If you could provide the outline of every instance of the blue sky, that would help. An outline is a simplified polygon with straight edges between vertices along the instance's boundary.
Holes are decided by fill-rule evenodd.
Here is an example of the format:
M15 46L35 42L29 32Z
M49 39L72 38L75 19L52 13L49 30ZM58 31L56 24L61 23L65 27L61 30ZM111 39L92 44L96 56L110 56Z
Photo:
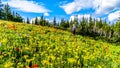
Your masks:
M78 19L82 19L80 18L83 17L83 16L87 18L87 17L92 16L94 18L100 19L98 18L107 19L107 20L112 22L116 20L117 20L118 16L119 18L120 12L120 1L118 0L2 0L3 3L8 3L12 9L14 11L19 13L22 17L26 19L28 16L31 19L35 18L36 16L40 17L41 15L45 15L44 16L47 20L52 21L54 16L56 17L59 22L61 18L64 18L68 20L72 20L76 17L73 15L78 15Z

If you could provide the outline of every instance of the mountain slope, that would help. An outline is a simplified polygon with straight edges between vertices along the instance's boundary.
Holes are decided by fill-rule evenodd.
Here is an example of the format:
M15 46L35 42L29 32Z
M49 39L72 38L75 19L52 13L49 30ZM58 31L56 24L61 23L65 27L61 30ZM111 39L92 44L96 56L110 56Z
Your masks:
M13 22L5 21L0 20L0 67L10 68L11 67L16 67L20 68L27 67L31 67L36 65L36 67L43 67L54 68L59 67L64 68L62 67L68 68L79 67L83 67L88 68L86 67L99 68L108 68L112 67L118 68L120 65L120 48L119 48L120 46L115 46L109 43L106 43L101 41L97 41L88 37L84 37L79 35L74 36L69 32L45 26L38 26L29 24L25 24Z

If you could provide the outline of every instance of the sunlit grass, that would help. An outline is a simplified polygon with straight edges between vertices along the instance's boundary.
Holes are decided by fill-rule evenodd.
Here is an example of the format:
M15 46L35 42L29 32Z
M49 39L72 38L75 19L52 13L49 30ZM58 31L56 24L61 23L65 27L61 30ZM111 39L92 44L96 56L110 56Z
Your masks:
M120 51L119 46L115 46L109 43L103 42L99 40L100 41L97 41L88 37L84 37L80 35L76 35L76 36L73 35L69 32L58 29L55 29L51 27L45 26L39 26L35 25L18 23L6 21L1 21L0 19L0 67L2 68L19 67L17 68L30 67L39 67L39 68L43 67L54 68L58 67L63 68L63 67L68 68L84 67L86 68L90 67L95 68L119 68L120 64Z

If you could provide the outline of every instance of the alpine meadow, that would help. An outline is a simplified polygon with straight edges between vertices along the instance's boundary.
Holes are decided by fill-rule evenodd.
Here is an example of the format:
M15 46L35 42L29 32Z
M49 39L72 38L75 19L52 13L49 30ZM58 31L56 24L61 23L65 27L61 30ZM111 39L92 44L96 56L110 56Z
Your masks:
M54 1L45 0L47 1L31 0L0 0L0 68L120 68L120 14L120 5L119 7L120 1L118 0L72 0L60 1L52 0Z

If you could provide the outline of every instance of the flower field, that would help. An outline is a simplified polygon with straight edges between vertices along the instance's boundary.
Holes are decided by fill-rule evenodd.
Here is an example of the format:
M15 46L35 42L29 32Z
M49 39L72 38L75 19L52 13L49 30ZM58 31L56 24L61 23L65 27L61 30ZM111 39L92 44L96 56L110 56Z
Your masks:
M100 40L97 41L88 37L84 37L79 35L74 36L69 32L58 29L52 28L52 27L32 25L31 24L13 23L15 22L1 21L0 19L0 68L120 68L120 46L116 46L112 44L100 41Z

